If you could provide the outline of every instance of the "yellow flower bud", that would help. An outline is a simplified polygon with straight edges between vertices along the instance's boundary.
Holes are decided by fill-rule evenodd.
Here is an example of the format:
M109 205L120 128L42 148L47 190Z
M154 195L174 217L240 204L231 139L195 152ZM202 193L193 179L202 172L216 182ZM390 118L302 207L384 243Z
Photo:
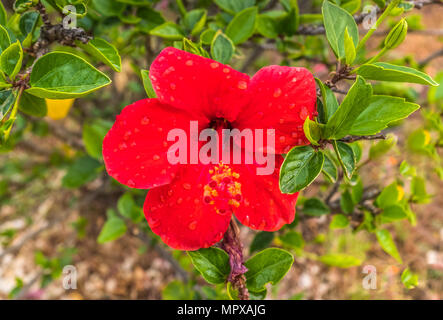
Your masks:
M73 104L75 99L68 99L60 100L50 99L46 99L47 109L47 116L52 119L57 120L65 118Z
M395 48L401 44L404 40L406 36L408 27L408 25L405 19L403 18L397 23L389 33L384 42L384 45L386 49L391 49Z

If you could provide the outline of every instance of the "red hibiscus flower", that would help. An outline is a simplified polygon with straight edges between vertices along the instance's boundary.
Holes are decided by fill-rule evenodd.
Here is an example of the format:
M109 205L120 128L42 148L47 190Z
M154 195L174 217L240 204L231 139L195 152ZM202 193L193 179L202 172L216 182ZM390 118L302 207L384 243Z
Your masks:
M305 117L313 118L316 114L316 95L314 77L304 68L273 66L262 68L252 78L216 61L172 48L165 48L153 63L150 70L150 77L158 98L141 100L124 108L103 141L103 156L108 173L121 183L133 188L149 189L144 208L146 218L153 232L159 235L166 244L179 250L194 250L211 246L222 239L234 213L241 223L255 230L274 231L293 221L295 214L295 205L298 194L284 195L279 190L279 168L283 159L281 155L294 146L308 143L302 130ZM168 160L168 150L175 141L168 141L168 131L178 128L190 133L190 121L198 121L198 130L212 128L218 131L224 128L275 130L275 169L271 175L257 175L258 163L228 165L221 162L214 164L171 164Z

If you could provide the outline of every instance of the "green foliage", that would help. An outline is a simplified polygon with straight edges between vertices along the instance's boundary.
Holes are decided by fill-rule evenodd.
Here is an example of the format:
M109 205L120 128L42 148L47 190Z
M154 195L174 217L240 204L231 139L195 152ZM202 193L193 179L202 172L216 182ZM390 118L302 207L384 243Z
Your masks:
M125 222L121 219L117 217L112 217L107 220L103 226L101 231L97 239L97 242L101 244L107 242L115 240L119 238L126 233L127 228Z
M197 270L198 270L206 281L212 284L219 284L225 282L230 271L229 258L226 252L220 249L216 248L209 248L205 249L201 249L196 251L188 251L188 254Z

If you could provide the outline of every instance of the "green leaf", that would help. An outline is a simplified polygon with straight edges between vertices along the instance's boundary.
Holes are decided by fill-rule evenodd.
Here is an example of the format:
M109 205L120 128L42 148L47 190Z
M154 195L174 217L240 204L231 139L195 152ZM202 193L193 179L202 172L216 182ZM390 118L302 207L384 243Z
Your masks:
M211 48L211 54L214 60L218 61L223 64L227 64L230 62L235 51L235 47L232 41L225 35L220 31L215 35L212 41Z
M334 141L334 150L336 151L337 157L343 169L345 174L348 179L351 179L355 170L356 164L356 160L353 149L347 144L339 141L337 142Z
M381 229L376 231L376 236L379 243L384 251L390 255L400 263L403 263L401 258L394 241L391 235L388 230Z
M279 237L282 243L287 246L291 248L301 249L304 245L304 241L303 237L299 232L293 231L289 231Z
M232 40L235 45L242 43L249 39L254 33L255 29L256 19L258 12L257 6L245 9L236 15L232 20L227 27L225 32L228 37Z
M372 145L369 151L369 159L373 160L378 158L385 154L396 145L397 141L397 137L393 134L389 134L386 139L382 140L379 141Z
M227 12L233 14L235 14L245 9L253 6L256 4L256 0L215 0L215 3L221 8Z
M206 45L210 45L211 44L214 37L215 37L216 31L215 31L211 29L206 29L200 36L201 42Z
M278 22L274 18L267 15L262 14L257 16L257 32L264 36L268 38L273 39L278 37L279 31Z
M102 145L104 137L111 127L112 123L99 119L89 124L85 124L83 127L83 140L87 153L92 157L98 160L102 160Z
M26 36L31 33L33 33L38 22L40 15L37 11L28 11L30 12L25 12L20 18L19 24L19 28L21 32L24 36Z
M169 40L182 40L184 36L184 34L180 27L176 24L172 22L166 22L154 28L150 31L150 34L156 36Z
M11 45L11 42L9 34L7 30L1 25L0 26L0 53L1 53Z
M411 272L412 271L408 268L406 268L403 272L401 276L401 280L404 285L407 289L412 289L418 286L418 275Z
M321 199L317 198L309 198L304 202L303 206L303 210L302 210L305 215L312 216L319 216L331 213L329 208Z
M426 183L424 179L420 177L416 176L412 178L411 185L411 190L412 198L411 200L415 203L423 204L428 203L431 197L432 196L428 194L426 190Z
M325 110L326 118L324 122L322 123L327 123L331 118L337 110L339 106L337 99L333 91L328 87L323 84L322 81L317 78L316 77L316 82L320 89L321 90L323 103Z
M388 223L399 220L406 219L408 216L405 210L402 206L396 204L396 205L389 206L384 209L380 216L383 223Z
M190 32L192 36L195 36L199 34L203 29L206 23L207 13L207 11L202 9L194 9L196 10L192 10L186 14L183 21L185 26Z
M0 2L0 25L6 25L7 21L7 13L4 7L3 3Z
M338 177L338 173L337 168L333 160L331 160L329 156L325 153L325 159L324 164L322 170L323 174L334 184Z
M353 213L355 205L352 195L348 189L342 193L340 200L340 206L342 210L342 212L346 214L350 214Z
M389 81L398 82L403 82L416 83L426 85L438 86L438 83L426 74L410 67L402 66L395 65L383 62L379 62L372 64L365 64L356 69L356 73L360 75L369 80Z
M334 215L329 226L331 230L332 229L340 229L345 228L349 225L349 221L347 217L346 216L341 214L336 214L338 215Z
M208 283L215 284L220 284L225 282L230 272L229 256L226 252L218 248L212 247L210 248L206 248L195 251L189 251L187 252L191 259L196 269L201 273L203 277Z
M149 98L156 98L157 96L153 88L152 83L149 77L149 71L147 70L141 70L141 75L143 83L144 88Z
M107 17L109 17L118 16L122 14L126 7L124 3L119 2L115 1L103 0L93 0L92 3L94 8L101 14Z
M154 10L149 7L142 7L137 10L137 16L142 19L141 20L137 25L137 29L138 27L142 32L147 33L148 33L153 29L158 26L162 25L165 21L163 17L160 12Z
M310 120L308 116L305 120L303 127L304 131L304 133L306 137L312 145L314 145L319 146L318 142L320 139L322 135L322 129L319 124L314 121Z
M3 71L13 80L20 70L22 66L23 55L23 51L19 41L17 41L2 52L0 58L0 66Z
M277 284L284 276L288 272L292 265L294 260L293 256L288 252L284 250L275 248L268 248L258 253L245 262L245 266L249 269L245 274L247 280L246 283L249 290L256 292L262 291L267 283Z
M30 82L31 88L26 92L42 98L57 99L63 99L74 98L84 96L105 86L112 82L106 75L95 68L82 58L70 53L62 52L52 52L43 56L36 61L30 76Z
M395 182L394 182L389 185L383 189L379 196L376 199L376 200L375 204L380 208L384 209L399 203L402 198L404 193L402 188Z
M0 91L0 121L2 121L11 109L15 102L16 97L16 93L12 90L2 90L4 91Z
M362 261L359 259L353 256L345 254L325 254L319 258L320 261L325 264L329 266L332 266L342 268L348 268L361 265Z
M251 244L249 249L251 253L262 250L270 246L274 238L274 234L273 232L269 232L261 231L263 232L258 232L255 236Z
M281 167L279 183L281 192L284 193L294 193L303 189L315 180L320 173L322 169L324 161L324 153L315 151L311 146L300 146L292 149L290 151L286 156L284 161Z
M340 139L349 134L353 125L353 124L360 115L367 107L370 101L372 94L372 89L371 85L366 83L362 77L357 77L356 81L353 85L337 110L330 119L328 123L326 124L325 133L326 138L331 139Z
M86 44L84 44L79 41L76 42L76 44L90 54L110 67L115 71L120 72L121 70L121 58L116 48L111 44L104 39L95 37L95 38L91 40Z
M362 0L351 0L341 4L341 7L347 11L351 14L354 14L360 9Z
M19 101L19 110L26 114L37 117L42 117L46 116L47 112L47 107L45 99L40 98L29 94L27 92L23 92Z
M387 127L391 123L406 118L411 114L420 108L420 106L414 103L406 102L404 98L380 95L375 95L370 98L369 104L365 110L360 114L353 124L349 134L356 135L374 135Z
M354 62L356 55L356 51L355 46L353 40L349 34L348 31L347 26L345 29L344 39L344 43L345 57L346 64L350 65Z
M121 219L117 217L113 217L109 219L108 219L104 225L97 239L97 242L101 244L118 239L120 237L126 233L127 228L125 222Z
M87 156L85 156L76 159L74 163L69 167L67 172L62 181L62 185L67 188L77 188L88 182L93 180L98 176L98 172L102 170L102 165L96 160Z
M143 214L141 208L138 207L134 201L133 197L130 193L126 193L120 197L117 203L117 207L121 215L131 220L135 223L139 221L143 218Z
M326 35L331 47L338 59L342 59L345 58L345 46L344 41L346 27L348 29L349 35L352 39L355 48L357 47L359 39L358 30L357 26L353 17L345 10L337 6L326 0L323 3L322 9L324 24L326 32Z

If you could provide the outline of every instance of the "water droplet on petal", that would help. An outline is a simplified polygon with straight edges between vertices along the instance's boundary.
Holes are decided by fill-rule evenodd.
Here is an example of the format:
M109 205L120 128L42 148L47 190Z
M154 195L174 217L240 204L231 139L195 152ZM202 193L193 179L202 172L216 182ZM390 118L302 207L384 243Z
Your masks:
M280 97L282 93L282 90L280 88L276 88L278 89L275 89L274 94L273 93L274 98Z
M156 161L160 159L160 156L158 155L154 155L153 157L153 161L154 160Z
M279 118L279 123L282 124L286 121L282 118L280 120Z
M191 230L195 230L197 226L197 221L191 221L193 222L189 223L188 228Z
M132 180L128 180L127 182L127 186L131 187L131 188L135 187L135 182Z
M215 69L219 67L219 63L213 62L215 63L212 63L210 64L211 68Z
M183 198L179 198L177 199L177 203L179 206L182 202L183 204Z
M150 123L150 119L147 117L143 117L141 121L141 124L144 125L148 125Z
M176 89L176 84L172 83L171 82L170 87L173 91L174 90Z
M280 136L279 139L280 143L284 143L286 141L286 137L284 136Z
M229 73L230 71L230 69L228 68L224 68L223 71L225 73Z
M191 184L187 183L185 183L184 182L183 187L185 190L190 190L191 188Z
M120 144L119 145L119 149L121 150L125 150L127 148L127 144L124 142Z
M187 60L185 64L188 66L193 66L193 64L194 64L192 60Z
M302 108L300 112L300 117L303 121L304 120L309 116L309 113L306 107L305 106L303 107Z
M244 81L240 81L238 84L238 88L242 90L248 89L247 88L247 83Z

